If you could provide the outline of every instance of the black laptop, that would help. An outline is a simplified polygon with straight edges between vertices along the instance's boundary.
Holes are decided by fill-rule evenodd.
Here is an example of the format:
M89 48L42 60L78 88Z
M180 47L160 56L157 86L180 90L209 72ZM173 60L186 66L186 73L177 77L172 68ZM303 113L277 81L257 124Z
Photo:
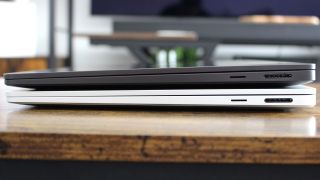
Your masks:
M58 90L75 89L79 90L84 89L140 89L181 88L221 88L230 86L234 88L245 87L257 87L261 86L266 87L285 86L308 83L315 80L315 65L307 63L271 62L263 62L250 64L248 62L244 64L232 63L228 65L205 67L168 68L153 68L143 69L121 70L89 71L53 71L33 72L11 73L5 74L5 83L10 86L24 87L28 88Z

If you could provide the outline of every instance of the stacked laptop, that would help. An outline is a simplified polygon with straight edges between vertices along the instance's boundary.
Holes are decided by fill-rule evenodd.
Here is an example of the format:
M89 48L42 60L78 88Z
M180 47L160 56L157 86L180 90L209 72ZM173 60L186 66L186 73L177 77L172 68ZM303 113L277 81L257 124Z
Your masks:
M84 71L36 72L14 73L5 74L5 83L9 86L13 86L25 88L21 90L9 92L7 96L8 101L12 103L35 105L90 105L113 106L203 106L226 107L247 107L280 108L303 107L313 107L316 103L316 89L304 85L315 80L315 65L306 63L268 62L255 62L251 63L246 60L245 64L242 63L205 67L176 68L119 70L103 71Z

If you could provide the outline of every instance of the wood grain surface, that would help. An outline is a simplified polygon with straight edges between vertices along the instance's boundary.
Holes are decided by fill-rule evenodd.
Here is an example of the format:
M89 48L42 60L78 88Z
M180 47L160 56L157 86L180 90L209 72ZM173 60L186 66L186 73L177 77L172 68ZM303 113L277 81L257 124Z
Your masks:
M268 110L208 109L181 109L163 108L159 109L151 108L146 109L140 108L75 108L38 108L27 106L8 104L5 97L5 92L15 88L5 88L2 81L0 81L0 159L25 159L48 160L128 161L133 162L169 162L184 163L188 162L207 163L233 163L316 164L320 163L320 107L305 109L294 109L282 111ZM320 85L312 85L319 88Z
M5 73L11 72L24 71L39 70L43 70L47 69L47 62L46 58L38 57L36 58L5 58L7 59L0 58L0 76L1 76Z

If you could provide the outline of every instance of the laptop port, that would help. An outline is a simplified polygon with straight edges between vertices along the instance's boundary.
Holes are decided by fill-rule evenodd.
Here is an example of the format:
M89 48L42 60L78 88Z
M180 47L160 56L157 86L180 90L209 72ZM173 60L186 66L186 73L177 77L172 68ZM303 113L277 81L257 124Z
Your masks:
M265 103L292 103L293 101L293 99L291 98L267 98L263 101L265 101Z
M235 79L246 78L246 76L230 76L231 79Z
M247 99L231 99L231 102L247 102Z

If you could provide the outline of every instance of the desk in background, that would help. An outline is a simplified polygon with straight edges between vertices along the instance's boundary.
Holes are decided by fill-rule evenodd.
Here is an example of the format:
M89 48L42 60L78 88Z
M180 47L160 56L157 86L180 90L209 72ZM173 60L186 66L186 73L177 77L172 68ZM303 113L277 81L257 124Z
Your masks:
M320 106L310 109L296 109L285 111L259 110L198 109L173 109L111 108L37 108L6 103L3 82L1 80L0 95L0 170L1 180L20 178L27 179L102 179L122 179L126 177L132 179L278 179L320 179L320 160Z
M81 34L77 34L78 37L86 37L90 38L90 42L94 45L107 45L114 46L127 47L131 54L135 56L139 62L137 67L143 68L150 67L154 67L155 63L152 59L152 55L148 55L146 52L147 49L151 47L156 47L162 49L174 49L178 47L189 48L203 48L203 55L198 59L204 62L201 64L208 66L213 65L212 56L214 50L217 45L209 41L199 39L197 34L192 32L174 31L169 32L165 32L165 34L161 34L161 32L156 33L150 32L121 32L115 33L108 35L99 35ZM187 57L185 57L187 61Z

